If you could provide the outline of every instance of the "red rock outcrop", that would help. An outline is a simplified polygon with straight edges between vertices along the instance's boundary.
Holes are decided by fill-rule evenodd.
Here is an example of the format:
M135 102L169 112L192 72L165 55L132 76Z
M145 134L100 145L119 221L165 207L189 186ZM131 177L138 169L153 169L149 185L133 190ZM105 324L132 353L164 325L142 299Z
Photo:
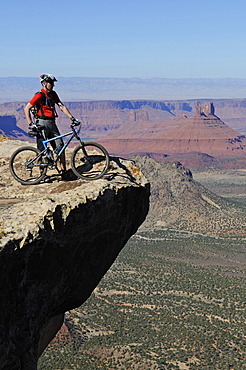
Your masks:
M146 130L146 122L142 122L143 130L141 130L141 122L137 123L134 128L128 129L125 124L125 130L114 131L114 135L109 135L100 141L112 152L122 155L129 155L142 153L147 154L157 159L158 156L165 160L167 156L171 156L175 155L179 161L179 154L184 164L194 168L192 164L192 153L196 156L200 153L200 160L202 154L208 161L208 156L212 157L210 163L215 159L221 163L224 159L240 159L240 167L242 160L246 162L246 137L232 129L218 118L214 113L214 109L213 104L209 103L203 106L197 105L196 114L190 118L183 117L167 122L157 122L149 124ZM190 159L188 164L185 155L187 154Z
M73 114L82 121L81 136L85 138L92 138L100 141L105 138L105 146L112 152L125 156L133 154L145 154L159 160L181 161L186 167L197 168L218 165L225 167L241 168L246 166L245 161L245 123L245 114L246 99L237 100L225 100L217 101L213 104L206 102L202 105L192 101L159 101L141 100L71 102L66 103ZM27 126L23 111L24 103L13 102L0 104L0 115L3 119L0 123L0 133L23 140ZM65 116L61 114L57 121L61 132L67 132L70 123ZM7 116L12 117L16 120L14 128L9 132L9 123L5 123ZM216 106L216 116L214 111ZM218 114L222 119L218 119ZM228 123L232 128L228 127Z
M100 138L105 136L126 125L130 128L140 121L148 122L150 131L154 122L169 122L183 116L190 117L194 115L196 111L196 101L167 101L145 100L126 100L118 101L113 100L109 101L84 101L66 102L66 104L76 117L82 121L81 133L84 138ZM224 100L215 101L216 114L228 125L238 131L244 134L246 131L246 99ZM14 116L16 120L16 125L21 129L27 131L27 124L23 109L26 102L14 102L4 103L0 104L0 115L5 120L5 116ZM69 126L69 122L63 114L59 114L59 108L58 110L59 117L58 122L61 132L66 132ZM0 129L4 129L1 121L0 124ZM18 137L22 140L27 140L24 138Z

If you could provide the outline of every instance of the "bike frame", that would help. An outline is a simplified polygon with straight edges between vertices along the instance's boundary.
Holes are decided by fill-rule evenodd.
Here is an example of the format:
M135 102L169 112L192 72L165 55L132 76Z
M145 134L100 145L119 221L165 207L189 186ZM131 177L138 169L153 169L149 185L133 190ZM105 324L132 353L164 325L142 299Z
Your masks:
M44 180L48 169L57 170L59 174L62 172L57 165L58 158L63 159L63 154L66 149L73 139L77 139L79 144L71 152L70 162L72 171L76 176L78 178L85 180L95 180L100 178L108 171L110 164L110 158L106 149L98 143L92 141L82 140L79 135L80 129L76 123L69 124L72 130L68 132L49 139L45 139L44 136L38 136L43 146L42 151L32 146L26 146L18 148L12 155L10 159L10 171L14 178L22 184L25 185L37 184ZM56 145L54 156L49 144L50 142L54 147L54 140L59 140L59 145L62 138L66 137L66 139L58 150ZM32 136L40 134L42 135L43 126L38 126L35 131L31 132ZM36 167L42 168L42 171L35 171ZM29 175L26 171L31 171Z
M61 139L65 137L70 136L70 137L68 140L63 146L57 154L56 152L56 157L54 160L52 157L52 161L56 164L58 160L61 155L65 150L73 139L75 138L79 141L81 145L83 145L83 141L81 139L78 134L79 134L80 128L79 128L77 132L74 127L72 127L72 131L68 132L69 133L62 134L53 138L49 139L43 140L42 141L44 148L44 150L38 155L42 155L45 154L50 160L51 158L50 154L49 152L49 148L47 144L51 142L61 138Z

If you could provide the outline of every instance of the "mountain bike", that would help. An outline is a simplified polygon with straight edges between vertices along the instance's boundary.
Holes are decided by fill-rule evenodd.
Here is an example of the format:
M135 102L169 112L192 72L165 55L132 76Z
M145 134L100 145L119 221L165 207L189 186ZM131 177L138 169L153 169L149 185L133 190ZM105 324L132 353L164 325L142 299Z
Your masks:
M71 124L71 131L47 140L43 135L42 141L44 149L41 151L35 147L29 146L20 147L11 156L9 164L11 174L17 181L24 185L28 185L37 184L44 180L48 169L56 169L60 174L60 171L57 166L58 160L67 147L73 139L77 139L79 141L79 145L73 150L71 157L71 166L72 170L77 177L86 180L95 180L101 178L107 171L109 167L109 155L106 149L100 144L93 142L83 142L79 135L80 129L80 122L79 125L79 129L74 128L79 124ZM68 139L59 150L57 153L50 148L52 141L64 137L68 137ZM38 134L42 135L42 131L45 127L37 126L32 136L36 136Z

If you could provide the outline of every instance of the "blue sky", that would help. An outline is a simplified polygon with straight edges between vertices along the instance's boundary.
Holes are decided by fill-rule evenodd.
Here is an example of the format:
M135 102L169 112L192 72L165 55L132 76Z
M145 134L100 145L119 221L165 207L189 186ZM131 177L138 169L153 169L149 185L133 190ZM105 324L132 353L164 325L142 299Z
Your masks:
M1 65L0 76L38 76L42 73L52 73L57 76L69 77L74 76L88 77L161 78L246 78L246 50L245 46L246 36L246 0L123 0L64 0L35 2L28 0L1 0L0 5L1 21L0 25Z

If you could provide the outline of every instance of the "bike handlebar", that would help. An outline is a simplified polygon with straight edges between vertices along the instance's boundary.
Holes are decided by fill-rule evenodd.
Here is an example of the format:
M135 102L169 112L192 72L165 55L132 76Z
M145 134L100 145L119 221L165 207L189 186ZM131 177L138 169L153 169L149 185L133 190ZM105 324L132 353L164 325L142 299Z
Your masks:
M81 125L81 122L77 122L79 123L73 123L72 122L71 127L73 127Z

